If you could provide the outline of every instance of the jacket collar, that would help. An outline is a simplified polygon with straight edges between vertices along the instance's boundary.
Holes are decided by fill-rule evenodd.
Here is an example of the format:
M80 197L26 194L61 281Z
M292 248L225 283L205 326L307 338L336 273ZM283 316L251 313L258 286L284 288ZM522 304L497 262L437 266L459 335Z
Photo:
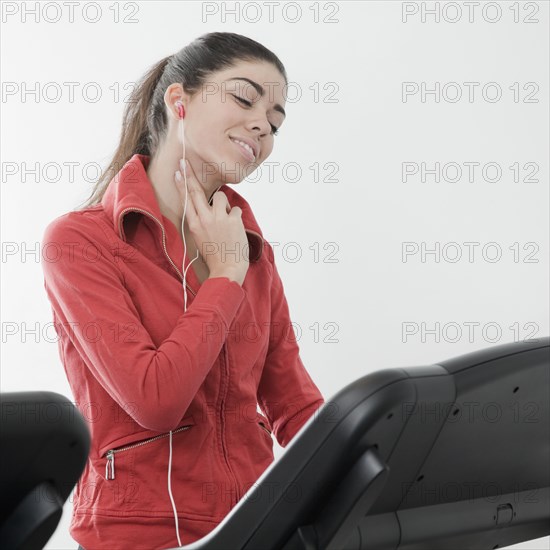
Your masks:
M125 215L132 211L145 213L155 218L165 231L163 215L158 204L153 188L146 171L150 161L150 156L141 154L134 154L111 180L101 200L104 210L112 221L114 230L122 240L126 241L124 229ZM249 262L255 262L261 258L265 243L262 233L246 200L226 184L219 189L225 193L231 206L239 206L242 211L242 219L249 244Z

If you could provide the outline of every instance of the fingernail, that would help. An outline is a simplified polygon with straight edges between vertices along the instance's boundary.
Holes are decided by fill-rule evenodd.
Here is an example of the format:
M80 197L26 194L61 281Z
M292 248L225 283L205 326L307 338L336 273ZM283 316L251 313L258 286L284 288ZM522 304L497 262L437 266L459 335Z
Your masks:
M181 181L182 177L180 172L178 169L175 173L175 177L177 181Z
M182 171L185 171L186 165L186 160L182 159L180 159L180 166Z

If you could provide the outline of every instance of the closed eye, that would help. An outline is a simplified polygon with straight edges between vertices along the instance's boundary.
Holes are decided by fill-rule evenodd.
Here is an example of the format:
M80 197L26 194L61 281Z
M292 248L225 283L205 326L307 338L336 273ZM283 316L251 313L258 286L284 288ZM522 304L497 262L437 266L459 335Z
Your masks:
M238 100L242 103L248 105L246 106L251 107L252 105L252 103L251 102L240 97L236 95L232 94ZM276 127L272 124L270 124L272 130L271 134L276 135L278 134L278 128Z

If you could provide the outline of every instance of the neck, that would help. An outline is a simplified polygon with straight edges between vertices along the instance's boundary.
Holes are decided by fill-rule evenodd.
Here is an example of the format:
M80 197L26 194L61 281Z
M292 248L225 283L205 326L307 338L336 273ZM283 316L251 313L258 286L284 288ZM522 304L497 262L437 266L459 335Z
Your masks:
M182 149L170 149L166 146L159 149L153 158L152 156L146 171L153 188L160 210L164 216L174 223L181 236L181 230L184 204L175 183L175 171L180 168L179 162L182 156ZM201 181L199 176L199 183L203 189L207 201L222 184L211 176L211 180ZM195 173L200 174L199 168L202 162L193 155L188 155L188 160L195 169ZM184 230L188 235L187 218L186 214L185 226ZM189 191L186 199L190 200ZM190 207L188 202L187 209Z

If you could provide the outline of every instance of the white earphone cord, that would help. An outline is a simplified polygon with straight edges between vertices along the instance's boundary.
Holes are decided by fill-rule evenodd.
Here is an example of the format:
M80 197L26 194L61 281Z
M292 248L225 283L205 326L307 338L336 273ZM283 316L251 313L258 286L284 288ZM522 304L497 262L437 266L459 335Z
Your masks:
M171 489L171 475L172 453L172 430L170 431L169 444L170 448L168 472L168 490L174 513L176 533L178 541L178 546L182 546L181 540L179 534L178 520L177 511ZM185 238L183 238L184 244L184 251L182 268L183 274L184 306L184 312L187 312L187 299L186 274L191 265L199 256L198 249L195 257L185 269L186 245ZM186 210L188 193L186 171L184 169L183 174L185 186L185 199L184 206L181 229L184 236L184 222ZM180 122L182 146L182 157L185 162L185 150L184 127L184 123L183 118L180 117ZM219 190L221 186L217 188Z

